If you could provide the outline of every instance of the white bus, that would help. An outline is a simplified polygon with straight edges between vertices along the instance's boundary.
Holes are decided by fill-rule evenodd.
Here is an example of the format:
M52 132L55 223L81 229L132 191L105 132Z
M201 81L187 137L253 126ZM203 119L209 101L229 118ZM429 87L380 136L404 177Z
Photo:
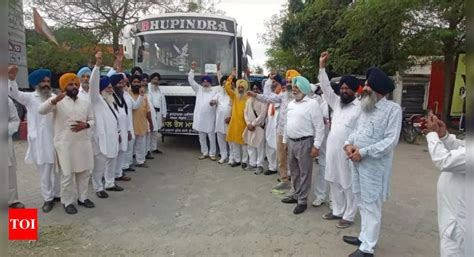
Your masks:
M213 76L213 86L218 85L216 74L218 63L223 74L230 74L233 67L237 67L238 74L242 74L242 62L246 62L246 58L243 54L242 38L238 32L236 20L230 17L208 14L186 13L172 13L166 14L153 15L141 18L137 23L126 27L123 32L123 42L125 57L133 60L135 66L141 67L144 73L151 74L157 71L161 76L160 87L166 97L168 114L161 131L162 135L193 135L198 133L192 129L192 124L195 99L195 94L187 80L192 61L196 61L198 65L195 80L200 83L202 74Z

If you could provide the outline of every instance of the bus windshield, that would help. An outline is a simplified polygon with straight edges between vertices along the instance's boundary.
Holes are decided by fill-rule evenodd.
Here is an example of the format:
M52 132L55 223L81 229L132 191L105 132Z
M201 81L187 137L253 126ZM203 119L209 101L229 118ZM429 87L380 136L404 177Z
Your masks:
M139 35L137 39L136 56L135 63L147 73L159 72L163 78L172 78L183 79L188 73L190 69L192 61L196 61L199 65L195 72L199 74L204 73L215 74L216 65L220 63L220 68L223 74L229 74L235 64L235 42L234 37L230 36L210 34L186 33L173 33L171 34L151 34Z

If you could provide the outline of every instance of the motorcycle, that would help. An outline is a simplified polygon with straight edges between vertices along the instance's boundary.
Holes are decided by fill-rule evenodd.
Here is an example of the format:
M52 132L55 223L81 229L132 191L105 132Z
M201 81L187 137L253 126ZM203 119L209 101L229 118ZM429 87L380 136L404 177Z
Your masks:
M426 124L426 120L424 116L420 114L414 114L412 115L404 118L402 122L402 127L401 131L403 139L408 143L413 145L416 141L419 135L422 135L422 132L425 128Z

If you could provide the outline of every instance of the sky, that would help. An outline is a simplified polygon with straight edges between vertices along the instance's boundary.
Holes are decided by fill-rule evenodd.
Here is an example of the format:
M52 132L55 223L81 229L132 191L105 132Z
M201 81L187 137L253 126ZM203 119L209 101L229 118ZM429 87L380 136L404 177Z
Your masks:
M244 41L248 39L253 55L253 59L249 59L249 64L252 66L257 64L263 68L267 58L265 54L265 49L268 47L259 42L258 34L265 32L264 21L270 19L272 15L278 13L283 9L283 5L286 4L287 0L220 0L220 3L216 5L216 8L225 11L225 15L236 19L239 25L242 26L242 30Z

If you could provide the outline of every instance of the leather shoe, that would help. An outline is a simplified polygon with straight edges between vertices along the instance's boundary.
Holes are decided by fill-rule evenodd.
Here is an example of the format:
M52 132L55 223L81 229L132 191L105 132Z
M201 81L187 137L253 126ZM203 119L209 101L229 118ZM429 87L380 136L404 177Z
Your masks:
M148 153L145 157L145 159L149 160L154 159L154 158L149 151Z
M98 191L100 192L96 192L97 197L102 198L107 198L110 196L104 191Z
M124 172L135 172L136 170L130 167L126 169L123 169Z
M73 204L68 204L70 205L63 207L65 208L65 212L68 214L76 214L77 212L77 210Z
M124 175L122 176L114 179L117 181L129 181L132 179L129 177Z
M237 167L241 165L241 163L239 162L234 162L229 165L232 167Z
M263 174L268 176L269 175L275 174L278 172L276 171L270 170L266 170Z
M138 164L134 166L138 167L143 168L148 168L148 164L147 166L144 162L143 164Z
M11 208L16 209L21 209L25 208L25 205L22 203L20 202L16 202L11 204L7 207Z
M241 163L242 170L243 169L244 169L248 167L248 164L246 163Z
M53 200L55 202L60 202L61 200L61 198L59 197L54 197Z
M162 154L163 152L158 149L157 149L153 151L153 153Z
M293 211L294 214L300 214L304 212L307 208L307 205L305 204L297 204L297 205Z
M91 200L87 199L85 200L84 201L84 202L79 201L79 200L77 201L79 206L83 206L87 208L94 208L95 206L95 205Z
M109 188L104 189L107 191L114 191L119 192L117 191L121 191L125 190L121 187L116 185L113 186Z
M372 257L375 255L373 254L367 253L360 251L362 250L357 249L357 250L349 255L349 257Z
M42 207L42 211L45 213L46 213L50 212L53 208L54 204L53 200L51 201L45 201Z
M286 197L281 200L282 203L290 204L294 204L297 203L297 200L290 196L291 197Z
M330 213L325 214L321 217L325 220L338 220L342 219L342 217L333 215L331 211Z
M357 238L359 237L349 236L343 236L343 241L349 244L359 246L363 243Z

